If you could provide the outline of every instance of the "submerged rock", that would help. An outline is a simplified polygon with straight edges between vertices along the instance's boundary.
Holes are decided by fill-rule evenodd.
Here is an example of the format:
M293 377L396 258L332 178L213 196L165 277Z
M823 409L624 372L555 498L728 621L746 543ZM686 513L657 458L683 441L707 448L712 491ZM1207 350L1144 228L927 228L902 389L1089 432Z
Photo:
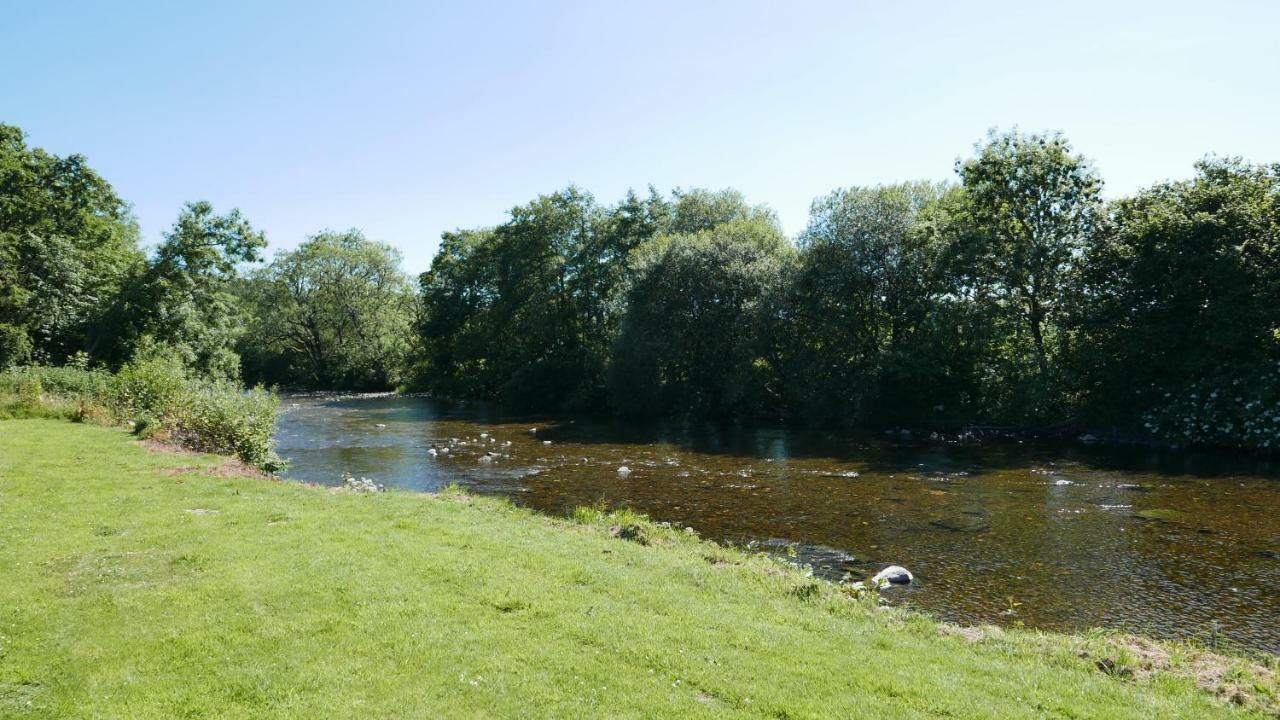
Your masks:
M1136 518L1150 521L1165 522L1178 522L1185 518L1185 513L1176 510L1168 509L1146 509L1136 511L1132 514Z
M902 566L892 565L883 569L871 578L871 582L874 586L878 586L883 583L900 584L909 584L913 581L913 577L912 573Z
M942 518L933 520L929 523L934 527L954 532L969 532L974 533L986 531L990 528L990 523L981 516L966 515L965 517L947 518Z

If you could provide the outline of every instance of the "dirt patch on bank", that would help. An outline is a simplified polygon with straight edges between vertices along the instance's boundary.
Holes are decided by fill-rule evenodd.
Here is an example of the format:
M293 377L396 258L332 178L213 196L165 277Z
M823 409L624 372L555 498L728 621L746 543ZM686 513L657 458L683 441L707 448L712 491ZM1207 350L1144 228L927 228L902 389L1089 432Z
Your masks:
M1161 643L1148 638L1126 634L1108 636L1102 644L1081 649L1078 656L1094 661L1095 666L1104 673L1140 682L1145 681L1160 673L1190 678L1202 689L1228 702L1280 718L1280 681L1275 663L1265 659L1223 655L1204 648L1174 643Z
M158 474L171 477L186 474L197 474L210 477L241 477L263 479L276 479L274 476L232 457L218 457L218 463L211 465L185 465L171 468L157 469ZM180 446L155 439L140 440L140 445L150 452L193 457L207 455Z

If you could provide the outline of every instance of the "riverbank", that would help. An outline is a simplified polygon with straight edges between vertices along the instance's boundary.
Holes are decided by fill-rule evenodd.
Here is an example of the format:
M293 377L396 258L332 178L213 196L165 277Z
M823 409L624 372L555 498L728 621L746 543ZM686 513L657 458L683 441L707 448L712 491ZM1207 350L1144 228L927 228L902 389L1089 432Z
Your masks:
M350 493L271 481L219 457L150 451L119 430L50 420L0 421L0 656L0 716L31 717L315 717L349 713L372 717L502 716L859 717L1215 717L1276 710L1275 664L1224 658L1184 646L1113 637L955 628L897 610L878 609L776 561L716 546L633 517L585 511L559 520L466 494Z

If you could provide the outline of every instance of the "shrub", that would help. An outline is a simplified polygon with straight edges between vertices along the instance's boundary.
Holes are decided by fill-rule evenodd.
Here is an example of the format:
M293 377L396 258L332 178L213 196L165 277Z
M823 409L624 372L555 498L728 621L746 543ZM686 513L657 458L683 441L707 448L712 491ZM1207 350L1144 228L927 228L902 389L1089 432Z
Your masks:
M1233 445L1270 450L1280 448L1280 362L1268 367L1261 367L1248 377L1232 377L1228 374L1195 382L1177 392L1167 392L1163 404L1144 415L1146 429L1160 438L1183 443L1207 445Z
M43 416L66 417L79 420L99 418L134 422L134 432L144 437L161 436L190 449L233 455L268 472L280 471L284 465L274 451L273 438L278 400L274 393L261 389L246 390L231 382L191 377L179 360L163 354L155 354L124 365L117 374L72 367L26 367L0 372L0 406L5 416L20 417Z

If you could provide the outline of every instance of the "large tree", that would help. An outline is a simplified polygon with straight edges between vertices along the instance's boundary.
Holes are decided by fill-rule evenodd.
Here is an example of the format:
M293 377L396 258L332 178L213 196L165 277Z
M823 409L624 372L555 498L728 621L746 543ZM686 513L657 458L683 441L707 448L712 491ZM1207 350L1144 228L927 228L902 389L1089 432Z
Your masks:
M232 290L242 265L258 261L267 240L236 209L219 216L209 202L188 202L144 269L132 278L116 303L114 353L117 360L126 359L141 346L154 344L171 348L192 371L214 377L236 378L239 374L239 359L234 347L245 326L239 299Z
M1001 134L993 132L972 158L956 163L963 190L949 212L949 269L954 293L975 303L990 320L994 335L989 357L990 377L984 391L997 400L991 402L992 413L1017 422L1048 419L1062 410L1056 371L1068 274L1099 219L1101 182L1089 163L1059 134L1026 134L1014 131Z
M627 308L611 374L612 395L618 409L626 413L647 414L688 413L719 416L751 415L775 406L776 398L770 397L770 381L776 370L769 365L755 332L761 302L782 279L785 265L793 260L794 249L771 218L759 217L723 222L703 231L658 236L637 251L637 276L629 290Z
M624 291L630 277L628 259L633 249L670 223L670 204L651 190L646 198L630 192L618 206L602 207L588 194L572 186L513 209L507 222L495 228L446 233L431 269L421 276L422 306L421 330L424 359L419 371L420 385L443 394L500 399L514 408L599 408L603 403L608 356L618 327Z
M325 231L312 236L295 250L279 253L272 263L254 274L245 285L252 330L240 339L247 379L325 388L376 389L391 388L402 382L411 344L414 308L411 287L400 267L400 253L389 245L368 240L355 229L342 232Z
M44 362L61 362L73 354L93 347L102 327L103 316L124 281L142 263L137 227L127 204L117 196L113 188L78 155L61 157L27 146L24 134L16 127L0 124L0 366L32 359Z
M1200 162L1194 180L1159 184L1114 204L1107 227L1090 242L1081 268L1075 312L1077 335L1073 369L1092 421L1146 429L1173 440L1280 447L1280 165L1254 166L1232 158Z
M419 276L419 296L421 305L418 320L421 356L414 370L414 381L419 387L447 397L478 398L494 398L500 381L491 370L487 361L493 346L490 329L497 292L492 258L494 249L493 230L483 229L446 232L442 234L441 243L430 269Z
M788 401L794 410L810 421L869 421L886 375L900 373L893 363L911 360L896 356L894 351L906 345L925 317L930 291L931 256L923 234L917 231L917 215L943 193L943 187L932 183L906 183L897 185L841 189L813 201L808 226L799 237L800 255L794 271L788 280L772 331ZM903 398L894 398L894 405L901 405Z

